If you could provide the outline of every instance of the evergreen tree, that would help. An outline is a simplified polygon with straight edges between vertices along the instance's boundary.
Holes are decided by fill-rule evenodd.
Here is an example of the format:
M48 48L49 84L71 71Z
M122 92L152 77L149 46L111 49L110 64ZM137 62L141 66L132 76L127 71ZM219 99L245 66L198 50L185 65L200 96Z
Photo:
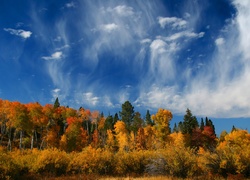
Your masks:
M56 108L60 107L60 105L58 97L57 97L54 103L54 108Z
M146 115L145 122L146 120L146 125L148 125L153 126L154 124L151 118L151 116L149 112L149 110L147 110Z
M211 127L215 136L216 136L215 131L215 126L213 124L212 120L207 118L206 116L205 122L205 126L207 126Z
M114 128L114 119L112 115L110 115L106 118L104 126L105 131L109 130L107 129L113 130Z
M178 133L178 128L176 122L174 125L173 132Z
M118 114L116 112L113 119L113 124L115 124L119 119Z
M186 111L186 115L185 113L184 118L182 132L184 134L190 134L191 136L193 129L195 129L197 126L198 128L198 122L196 117L192 115L192 113L188 108Z
M231 133L237 130L233 124L231 131Z
M133 119L133 123L131 124L131 128L135 135L137 133L138 129L143 127L143 119L141 118L141 114L138 112L136 112L134 118Z
M122 111L120 113L121 120L125 123L127 129L130 130L131 126L133 122L134 114L134 108L130 102L128 101L127 101L123 104L122 105Z
M203 118L201 118L201 121L200 128L202 132L204 129L204 125L205 127Z
M178 124L178 131L184 132L183 131L183 122L181 120Z

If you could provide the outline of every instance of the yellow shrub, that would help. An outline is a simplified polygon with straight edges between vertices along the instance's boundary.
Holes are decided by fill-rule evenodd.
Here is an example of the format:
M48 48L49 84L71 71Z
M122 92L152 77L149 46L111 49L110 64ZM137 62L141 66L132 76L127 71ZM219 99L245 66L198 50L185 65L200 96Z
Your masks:
M67 167L70 161L69 157L66 153L66 152L58 150L59 149L47 149L42 151L34 164L34 165L31 170L36 173L50 173L55 175L59 175L67 173L66 172Z
M0 149L0 179L13 179L18 177L19 176L20 168L15 162L9 153L5 152L6 151L1 148Z
M113 156L112 152L106 150L100 149L95 149L91 147L86 147L83 151L78 153L74 153L71 158L72 158L69 164L67 172L74 174L77 173L96 174L111 174L113 170L112 164L113 165L114 165L113 160Z

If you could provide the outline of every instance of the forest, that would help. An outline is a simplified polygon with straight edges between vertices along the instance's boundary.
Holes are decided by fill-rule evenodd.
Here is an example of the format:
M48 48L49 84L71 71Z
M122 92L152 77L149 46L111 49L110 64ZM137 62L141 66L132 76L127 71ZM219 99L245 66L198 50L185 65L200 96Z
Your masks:
M82 107L76 109L65 106L61 106L57 97L54 104L41 105L38 101L26 104L0 99L0 179L36 179L36 176L51 176L55 177L77 175L95 175L109 177L138 177L163 176L179 178L213 179L217 178L239 179L250 178L250 135L247 130L238 129L233 127L231 132L223 131L218 137L215 133L215 128L211 119L206 117L198 121L191 111L187 109L182 121L170 128L170 122L173 116L171 111L161 108L154 114L150 114L149 110L145 111L146 115L144 119L128 100L121 105L121 110L113 115L106 116L98 111L91 111Z

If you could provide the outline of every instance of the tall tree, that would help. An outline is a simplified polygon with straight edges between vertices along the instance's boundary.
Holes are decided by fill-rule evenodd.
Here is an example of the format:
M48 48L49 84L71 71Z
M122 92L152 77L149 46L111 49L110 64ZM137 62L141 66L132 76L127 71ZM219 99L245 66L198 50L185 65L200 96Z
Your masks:
M60 105L58 97L57 97L54 103L54 108L56 108L60 107Z
M216 137L215 131L215 128L211 119L208 119L206 116L205 121L205 126L207 126L211 127L213 133Z
M38 102L34 103L30 103L26 105L26 106L28 110L28 115L31 122L32 129L31 134L31 149L33 149L34 143L34 136L35 138L36 144L38 147L38 139L37 135L40 130L40 134L42 134L42 127L46 126L48 122L48 117L44 115L43 108Z
M19 102L12 102L10 108L10 112L9 117L10 121L12 121L17 132L18 131L20 136L19 147L21 150L22 148L23 133L26 129L28 131L31 129L30 126L31 123L29 122L28 113L27 107Z
M125 123L127 129L130 130L131 130L131 126L133 121L134 115L134 108L130 102L128 101L127 101L123 104L122 105L122 111L120 113L121 120Z
M204 125L205 127L203 118L201 118L201 121L200 128L202 132L204 129Z
M136 112L134 117L133 120L132 125L131 123L131 128L134 133L134 135L136 135L139 128L141 128L143 125L143 118L142 120L141 116L139 112Z
M168 110L160 108L156 114L154 115L152 115L152 119L153 119L156 125L157 135L163 146L165 144L167 140L167 136L169 135L171 130L170 129L170 121L173 117L172 113Z
M184 119L183 123L182 132L184 134L189 134L191 135L193 130L198 127L198 122L196 117L192 115L192 114L191 110L187 109L186 112L185 116L184 114Z
M147 110L145 119L146 123L146 125L150 125L153 126L154 124L151 118L151 116L149 112L149 110Z
M118 144L120 152L121 151L126 150L124 151L128 151L129 144L128 133L126 128L126 124L122 121L117 121L115 125L114 124L115 129L116 137Z
M178 133L179 132L176 122L174 125L173 132Z

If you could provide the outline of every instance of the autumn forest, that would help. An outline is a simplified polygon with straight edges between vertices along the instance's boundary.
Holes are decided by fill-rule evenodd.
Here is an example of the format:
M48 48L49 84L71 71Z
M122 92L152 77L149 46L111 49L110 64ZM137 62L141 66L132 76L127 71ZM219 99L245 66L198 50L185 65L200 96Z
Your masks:
M57 98L53 104L42 105L37 102L25 104L0 99L0 179L31 179L41 175L52 176L76 175L81 174L115 177L128 176L165 176L177 178L198 178L203 179L226 178L239 179L250 178L250 134L245 130L238 129L233 127L231 132L222 131L220 135L216 135L212 120L206 117L199 120L192 114L191 110L187 109L182 121L170 128L170 122L173 116L170 110L159 108L156 113L151 115L148 109L144 119L128 100L121 105L121 110L113 115L106 116L102 113L97 111L91 111L82 107L78 109L62 106Z

